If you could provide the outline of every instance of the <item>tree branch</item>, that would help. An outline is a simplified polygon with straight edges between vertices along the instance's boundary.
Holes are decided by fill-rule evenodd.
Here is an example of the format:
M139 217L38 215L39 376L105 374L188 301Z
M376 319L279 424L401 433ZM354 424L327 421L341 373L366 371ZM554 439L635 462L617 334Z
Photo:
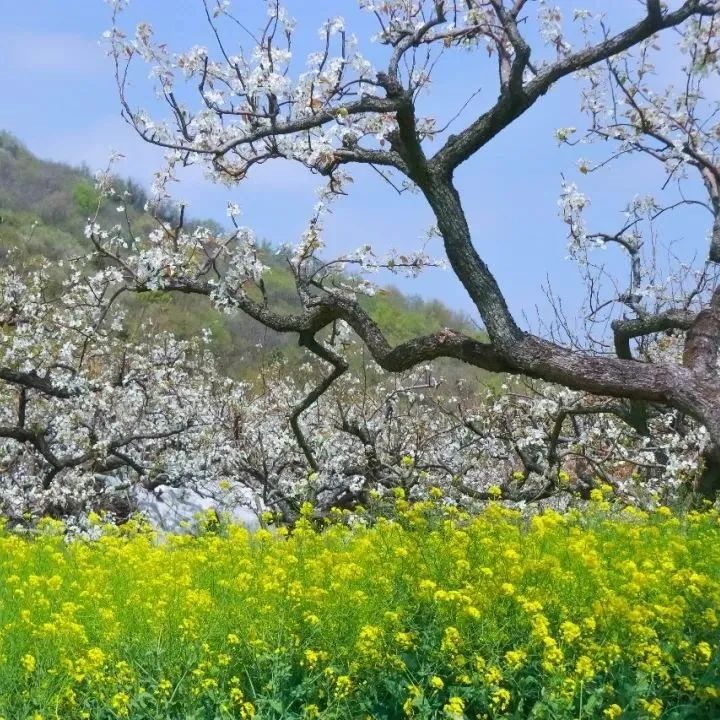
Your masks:
M527 110L559 80L566 76L620 53L648 38L658 31L679 25L693 15L711 16L716 12L711 3L705 3L698 0L687 0L678 10L661 16L652 10L653 2L649 7L650 12L639 22L622 32L597 44L568 55L540 72L533 80L521 87L509 87L500 96L496 104L459 134L451 137L432 159L431 163L448 177L457 166L469 158L490 140Z
M318 471L319 466L312 450L299 424L300 416L327 391L332 384L347 371L348 365L346 360L329 348L322 345L316 341L312 333L304 332L300 334L299 344L333 366L333 371L319 383L295 406L290 416L289 421L297 442L313 471Z

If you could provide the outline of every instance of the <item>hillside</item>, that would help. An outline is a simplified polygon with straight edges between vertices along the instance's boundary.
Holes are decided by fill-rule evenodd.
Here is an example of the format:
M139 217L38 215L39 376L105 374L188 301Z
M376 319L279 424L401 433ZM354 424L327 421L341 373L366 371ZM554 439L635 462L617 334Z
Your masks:
M83 233L87 217L98 206L93 177L89 167L76 167L40 159L10 133L0 131L0 257L6 258L11 249L21 262L41 257L57 260L82 254L90 247ZM293 336L282 336L272 332L242 314L227 316L216 311L200 298L159 293L131 299L133 326L149 321L160 330L170 330L183 337L195 335L203 328L212 329L215 349L226 371L241 377L253 374L261 362L276 358L297 362L302 355ZM389 286L376 296L364 300L367 308L393 344L419 334L447 327L462 329L469 333L477 333L467 318L438 302L405 295ZM292 280L283 263L268 245L263 262L271 268L266 278L269 293L279 308L295 307L296 295ZM140 233L151 228L154 221L142 210L148 195L135 181L118 179L117 188L130 191L132 199L127 208L134 226ZM100 221L111 225L117 222L114 207L101 208ZM203 224L218 225L211 220L202 220Z

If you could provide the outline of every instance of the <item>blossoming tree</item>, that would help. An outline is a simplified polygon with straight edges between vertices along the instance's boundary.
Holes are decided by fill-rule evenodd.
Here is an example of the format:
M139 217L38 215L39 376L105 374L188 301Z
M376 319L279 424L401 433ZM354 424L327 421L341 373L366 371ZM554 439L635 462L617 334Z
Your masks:
M203 338L191 343L143 326L141 339L131 336L119 301L125 288L118 270L95 270L85 257L71 262L62 282L46 267L32 272L9 266L0 271L0 509L14 520L43 514L78 515L90 509L112 509L120 517L138 506L175 504L185 492L222 507L248 506L255 511L269 509L292 521L308 499L321 510L365 504L373 492L396 490L422 495L437 487L450 499L462 502L501 499L515 503L552 499L553 504L597 491L598 477L620 497L633 503L674 497L692 475L703 440L689 427L681 436L669 413L650 413L648 436L642 437L620 419L607 398L588 405L586 395L535 381L483 394L466 382L444 383L433 367L423 364L402 373L386 373L372 362L358 364L358 342L343 322L323 346L334 355L354 358L355 372L344 373L307 407L324 375L321 358L292 370L280 362L264 366L256 386L222 377Z
M122 331L122 318L114 303L122 287L115 271L88 272L84 261L73 261L63 282L52 276L48 267L29 272L9 266L0 273L2 296L0 303L0 456L2 479L0 498L3 514L16 517L26 512L70 512L87 507L91 500L111 489L100 478L121 470L130 472L149 488L158 478L191 473L197 462L203 463L196 432L203 424L208 388L216 379L198 372L212 360L200 350L166 335L133 344Z
M124 117L145 140L166 150L167 165L156 177L159 196L179 166L199 163L213 180L233 187L262 163L292 161L328 179L304 235L292 252L290 263L302 307L295 313L279 312L268 300L252 231L238 225L226 239L170 227L147 238L134 238L129 252L122 233L91 228L91 238L134 290L162 289L208 296L220 307L241 310L275 331L297 333L301 344L332 369L304 398L291 422L307 458L311 455L297 418L348 371L347 359L328 343L326 330L343 320L361 338L379 367L396 373L440 357L454 358L490 371L515 374L559 384L587 396L616 398L616 402L585 403L583 412L609 413L645 435L658 408L672 408L675 417L690 418L707 433L704 486L714 490L720 465L720 381L716 370L720 337L720 294L715 281L720 252L720 171L717 91L712 82L718 68L720 8L715 0L647 1L633 4L636 20L612 30L613 19L578 10L569 18L549 3L519 0L359 0L377 24L376 42L385 50L375 68L341 18L330 19L321 29L321 43L300 72L293 63L296 24L278 0L266 0L267 20L258 32L252 31L226 0L202 0L216 46L174 53L143 23L130 38L120 27L126 0L113 0L113 29L108 32ZM654 199L631 202L625 227L599 232L587 230L583 215L588 200L574 185L565 184L561 201L573 251L590 281L588 324L604 316L610 337L571 339L524 330L510 311L502 289L476 247L454 179L456 171L538 102L555 84L571 82L571 75L580 81L582 106L588 117L586 141L602 140L615 157L641 152L656 160L661 174L694 192L669 205ZM358 165L371 166L389 180L415 187L431 207L449 265L472 300L488 334L485 342L450 329L390 346L377 323L363 309L358 299L369 287L361 272L381 267L413 274L432 262L423 252L380 258L368 247L334 258L323 237L323 219L332 200L348 190L349 173ZM478 53L496 65L497 95L481 113L449 134L421 112L420 97L429 92L438 56L458 51ZM685 285L649 295L644 290L658 288L648 240L658 215L689 202L709 211L710 248L691 270L676 268ZM630 262L630 284L601 297L588 258L595 246L614 244L624 249ZM137 58L150 65L158 96L168 104L164 118L133 105L127 81ZM653 69L654 58L661 52L678 52L682 81L663 87ZM655 352L659 333L670 333L674 351ZM561 127L556 135L561 142L575 143L575 129ZM357 271L360 279L349 281L346 270Z

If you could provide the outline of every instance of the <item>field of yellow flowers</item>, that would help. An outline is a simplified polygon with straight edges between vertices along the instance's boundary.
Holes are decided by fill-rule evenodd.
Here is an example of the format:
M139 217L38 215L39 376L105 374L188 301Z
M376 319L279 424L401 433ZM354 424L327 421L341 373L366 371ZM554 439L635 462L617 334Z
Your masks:
M338 521L317 526L307 509L293 531L270 528L251 533L233 526L200 535L160 537L138 523L105 530L99 540L67 540L54 522L46 522L32 540L6 531L0 537L0 714L5 720L148 719L215 720L225 718L328 719L601 718L720 718L718 639L720 632L720 515L715 511L674 516L666 507L652 513L607 508L607 503L562 515L550 511L529 519L494 503L473 517L434 499L411 504L399 496L394 517L369 523Z

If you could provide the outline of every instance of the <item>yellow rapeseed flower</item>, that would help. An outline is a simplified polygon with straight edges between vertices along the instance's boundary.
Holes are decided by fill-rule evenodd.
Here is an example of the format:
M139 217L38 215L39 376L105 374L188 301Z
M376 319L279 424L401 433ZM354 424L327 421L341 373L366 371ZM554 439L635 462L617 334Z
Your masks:
M511 698L510 692L504 688L499 688L492 693L491 698L491 704L501 712L508 708Z
M465 703L462 698L455 696L449 698L447 703L443 707L444 715L452 720L462 720L464 716Z
M639 700L639 705L647 714L651 718L659 718L662 714L664 705L661 699L655 698L650 700L642 699Z
M29 674L35 672L37 667L36 658L31 654L26 654L21 657L20 663L25 672Z

